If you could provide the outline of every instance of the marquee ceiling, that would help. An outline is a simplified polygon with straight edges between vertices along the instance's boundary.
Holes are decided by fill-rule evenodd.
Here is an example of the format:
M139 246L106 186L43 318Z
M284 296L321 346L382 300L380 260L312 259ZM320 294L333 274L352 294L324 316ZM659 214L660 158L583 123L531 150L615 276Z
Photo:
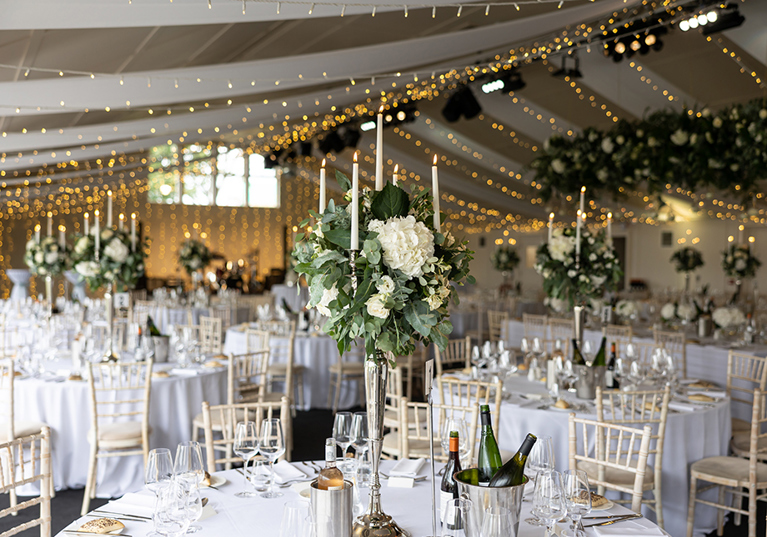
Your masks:
M463 6L459 17L456 0L435 0L406 7L376 0L316 2L309 15L310 2L245 1L231 0L205 0L39 0L27 2L0 0L0 171L5 188L14 188L29 175L48 173L60 162L77 161L80 168L100 157L126 155L122 170L138 170L142 151L168 140L207 141L249 144L274 125L281 131L284 122L291 126L364 103L376 109L382 92L398 92L405 84L493 59L521 46L527 47L641 3L629 0L612 0L518 3L518 7L483 3ZM747 0L738 4L747 21L740 27L713 35L711 41L694 31L684 33L674 29L663 37L664 49L617 63L603 56L599 45L579 51L581 73L575 87L550 75L561 65L559 56L520 66L527 87L511 95L498 93L484 95L476 83L471 86L483 110L480 118L449 123L440 115L450 91L419 101L417 120L386 132L386 158L412 172L426 175L433 151L445 157L445 192L502 218L512 214L517 222L542 219L549 209L537 203L533 176L523 170L551 133L577 132L588 126L609 128L613 116L631 119L664 107L709 106L714 108L766 95L749 71L767 76L767 2ZM333 159L337 167L349 166L349 149ZM371 132L364 135L358 147L370 155ZM317 161L302 159L300 163L314 170ZM55 177L77 177L76 170ZM44 197L53 191L50 187L39 192Z

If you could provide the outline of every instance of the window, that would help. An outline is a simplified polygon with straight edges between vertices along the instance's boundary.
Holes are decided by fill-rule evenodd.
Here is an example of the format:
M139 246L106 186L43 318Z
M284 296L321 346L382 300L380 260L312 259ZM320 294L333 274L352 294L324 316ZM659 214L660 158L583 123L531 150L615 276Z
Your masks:
M154 147L149 151L148 176L149 189L148 196L150 203L169 204L265 207L277 209L280 205L280 180L277 170L266 168L264 158L259 155L249 155L240 148L194 144L186 146L172 144Z

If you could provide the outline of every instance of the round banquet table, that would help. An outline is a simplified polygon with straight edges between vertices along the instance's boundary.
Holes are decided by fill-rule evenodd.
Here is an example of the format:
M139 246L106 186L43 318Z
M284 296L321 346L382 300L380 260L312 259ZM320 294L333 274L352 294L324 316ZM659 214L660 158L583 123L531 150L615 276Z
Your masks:
M303 376L304 390L304 407L300 410L307 410L311 408L328 408L328 398L330 379L330 366L339 360L339 354L336 342L325 334L314 335L298 332L295 338L294 349L294 364L303 365L306 369ZM240 354L246 352L245 330L248 325L241 325L227 329L224 347L224 354ZM339 408L350 408L359 404L358 382L344 382L341 386L341 390ZM270 342L273 348L286 347L288 338L271 337ZM284 363L287 359L286 354L276 351L271 358L275 363Z
M689 412L678 412L670 410L667 421L664 449L662 483L662 496L665 528L673 537L684 537L686 533L687 503L689 492L689 467L693 462L706 457L727 455L731 428L729 399L723 399L713 405L708 405ZM499 448L515 453L527 433L552 436L557 470L568 469L568 417L571 411L551 408L543 404L539 397L547 393L544 383L528 381L525 377L511 376L504 384L504 395L500 416L499 429L497 433ZM696 533L702 530L710 531L716 526L716 509L698 504L695 515ZM596 410L592 402L576 401L587 405L585 411L576 413L580 417L596 419ZM645 508L644 515L654 520L654 513ZM647 464L653 465L652 456Z
M310 299L308 287L296 285L289 286L281 284L271 286L270 292L274 299L274 307L277 308L283 307L283 299L294 312L297 312L304 308Z
M192 325L200 325L200 316L209 316L211 312L209 308L156 305L150 309L150 314L161 333L168 335L171 327L177 325L186 325L189 321L189 314L191 311L192 321ZM246 306L240 307L231 307L231 324L235 325L249 320L250 309Z
M45 363L51 375L41 378L19 378L14 382L15 419L41 421L50 426L52 431L52 460L55 489L82 488L86 484L90 445L87 438L91 425L91 401L88 383L84 381L69 381L57 373L68 373L70 363L68 357ZM218 405L226 402L226 369L201 369L171 370L169 378L153 378L151 387L149 421L151 427L150 448L165 447L174 452L178 442L190 440L194 416L200 412L203 400ZM116 497L143 487L144 462L140 455L100 459L98 463L97 497ZM170 369L170 364L157 364L154 369Z
M200 537L248 537L255 535L266 537L276 537L280 534L281 521L285 503L293 501L305 501L308 507L309 501L300 496L298 490L308 487L308 482L280 489L284 496L274 499L256 498L238 498L234 494L244 488L243 477L235 469L214 474L225 479L225 483L215 489L201 489L201 494L210 500L198 523L201 528L196 535ZM421 537L434 534L432 529L431 478L427 477L424 481L416 482L412 488L388 488L386 479L382 481L381 500L383 511L392 517L400 527L410 532L413 537ZM146 489L107 504L102 510L148 517L152 516L154 495ZM522 502L518 537L544 537L545 528L531 526L523 521L531 515L532 501ZM623 523L622 529L630 528L638 535L663 537L663 533L651 522L645 519ZM146 537L153 529L153 523L124 521L125 533L137 537ZM354 487L353 512L358 513L367 505L369 489ZM631 513L625 508L617 505L607 510L593 512L591 516L620 515ZM88 517L81 517L69 524L66 530L73 531L96 514ZM381 471L385 473L391 471L396 461L383 460L381 464ZM586 528L586 537L599 537L593 528ZM295 463L294 468L307 473L307 466L301 463ZM442 529L437 518L437 535L441 535ZM426 464L419 474L428 476ZM438 490L441 478L437 477L434 487ZM60 537L73 535L61 532ZM604 527L619 529L619 525ZM620 535L611 531L606 535ZM637 532L642 527L642 533Z

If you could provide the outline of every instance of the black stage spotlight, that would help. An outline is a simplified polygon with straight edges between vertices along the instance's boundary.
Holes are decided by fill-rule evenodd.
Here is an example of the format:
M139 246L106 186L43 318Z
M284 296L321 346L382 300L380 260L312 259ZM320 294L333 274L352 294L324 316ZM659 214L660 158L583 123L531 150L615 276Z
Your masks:
M717 15L708 17L709 23L703 26L702 33L705 36L740 26L745 21L745 17L740 13L737 5L730 3L723 8L719 9ZM716 13L714 10L708 13Z
M582 78L582 74L579 69L579 59L576 53L571 56L566 54L562 58L562 67L553 73L552 76L556 78ZM567 60L568 56L572 58L574 62L574 67L567 67Z
M342 140L337 131L332 131L319 141L318 147L323 155L332 152L340 153L345 147L344 141Z
M307 157L311 156L312 152L312 145L311 141L300 142L300 148L299 152L300 156L304 156Z
M360 131L356 128L351 127L347 126L344 130L342 135L342 139L346 147L356 148L361 136Z
M443 116L449 122L456 122L462 115L467 119L471 119L477 116L481 111L481 107L471 91L466 85L456 91L449 99L442 111Z

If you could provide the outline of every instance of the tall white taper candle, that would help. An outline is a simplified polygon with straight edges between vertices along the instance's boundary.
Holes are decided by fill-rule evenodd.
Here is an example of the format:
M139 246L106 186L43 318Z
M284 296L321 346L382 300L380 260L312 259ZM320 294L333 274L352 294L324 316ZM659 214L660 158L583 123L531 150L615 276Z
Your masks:
M100 242L100 222L99 211L95 209L94 214L94 222L95 244L95 255L97 262L99 258Z
M438 182L437 154L434 155L432 170L432 192L433 200L434 220L433 224L436 232L441 234L440 207L439 180Z
M121 212L118 217L118 228L120 232L124 231L125 219L125 215Z
M549 244L552 240L553 236L553 229L554 219L555 213L551 212L549 216L548 231L548 240Z
M377 118L376 145L376 164L375 187L376 191L382 190L384 185L383 178L383 113L384 107L382 104L378 111Z
M88 235L90 231L90 226L89 213L85 212L87 213L84 213L84 235Z
M351 250L359 250L359 173L358 154L356 151L354 154L352 183L352 192L351 227L351 237L350 246Z
M608 246L612 247L613 243L612 232L612 214L613 213L609 212L607 218L607 242Z
M40 242L40 234L41 228L40 224L37 224L35 227L35 240L38 245Z
M320 171L320 176L319 199L319 213L324 213L326 206L326 171L325 167L326 163L326 159L323 159L322 164Z
M107 206L107 228L111 229L113 225L113 211L112 192L110 189L107 194L108 195Z
M132 213L131 216L131 248L132 252L136 252L136 213Z
M392 181L393 179L393 185L396 186L398 185L399 176L398 171L398 163L395 167L393 174Z
M47 236L50 237L52 236L52 212L48 212L47 215Z
M575 258L576 264L579 264L580 257L581 243L581 216L582 212L578 209L576 220L576 231L575 254L576 252Z
M61 250L64 250L66 246L66 238L65 234L66 228L64 225L60 225L58 229L59 229L59 246Z

